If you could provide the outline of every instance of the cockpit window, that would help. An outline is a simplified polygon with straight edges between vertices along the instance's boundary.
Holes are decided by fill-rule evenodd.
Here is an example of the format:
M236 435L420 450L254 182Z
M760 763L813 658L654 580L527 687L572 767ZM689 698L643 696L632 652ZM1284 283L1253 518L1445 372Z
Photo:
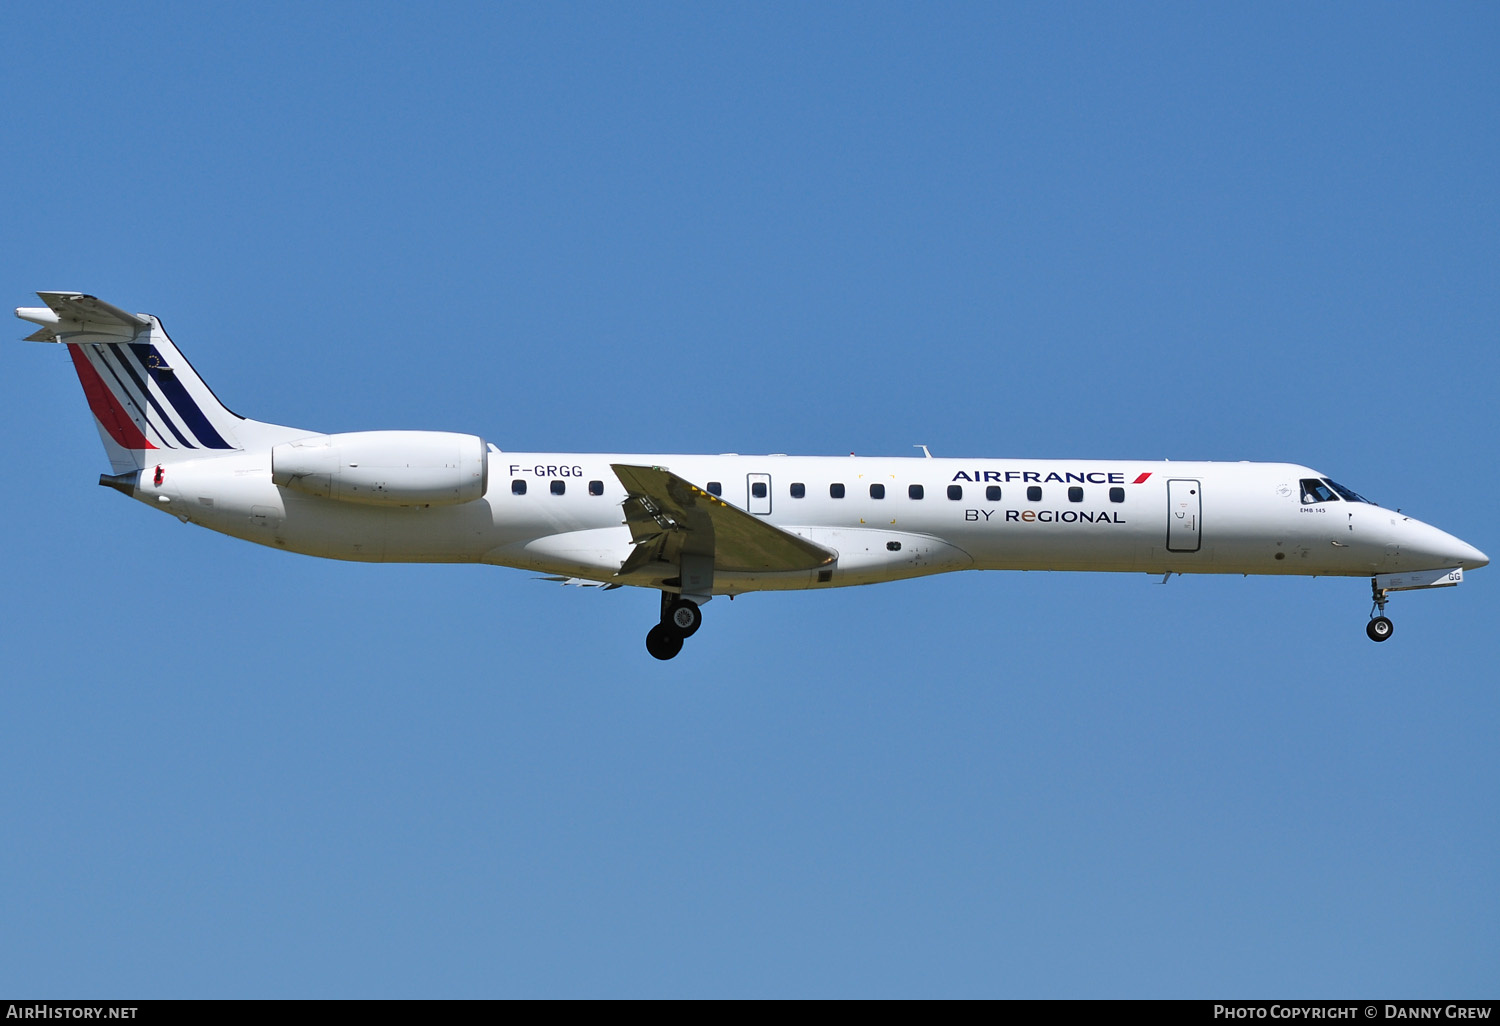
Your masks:
M1339 501L1339 497L1330 486L1320 479L1304 479L1300 481L1301 491L1301 503L1306 504L1314 504Z
M1323 483L1330 486L1344 501L1364 503L1374 505L1371 501L1330 479L1324 478Z

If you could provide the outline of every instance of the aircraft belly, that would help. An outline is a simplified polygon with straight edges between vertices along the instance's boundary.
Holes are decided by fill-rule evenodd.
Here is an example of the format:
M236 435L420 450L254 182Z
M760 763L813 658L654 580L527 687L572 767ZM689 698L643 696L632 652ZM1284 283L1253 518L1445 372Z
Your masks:
M481 557L485 563L542 571L546 573L603 580L611 578L633 549L630 530L624 524L521 539L489 549Z
M928 534L877 528L796 527L789 529L813 542L837 553L837 558L830 568L834 581L842 583L868 583L972 568L975 564L973 557L959 546Z
M494 523L487 501L482 499L456 506L424 508L384 508L302 496L283 490L279 523L273 506L250 511L251 540L305 554L356 561L399 562L476 562L493 543Z
M612 554L612 564L604 553L566 552L569 540L585 533L579 519L559 510L542 517L521 518L498 508L491 496L451 506L382 508L283 493L288 507L285 526L286 547L313 554L346 559L394 562L484 562L584 576L583 570L617 569L623 554ZM609 529L629 537L623 526ZM517 552L515 559L503 554Z
M488 500L482 498L454 506L400 508L389 510L390 515L384 522L386 561L418 562L476 562L493 543L494 516Z

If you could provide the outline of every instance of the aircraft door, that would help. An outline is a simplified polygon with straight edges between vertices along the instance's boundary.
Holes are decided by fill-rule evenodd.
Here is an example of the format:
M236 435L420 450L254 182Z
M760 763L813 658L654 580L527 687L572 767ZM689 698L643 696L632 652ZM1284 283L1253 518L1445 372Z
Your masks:
M772 509L771 496L771 476L767 474L759 474L753 473L747 475L747 492L748 496L747 511L753 514L766 515L770 514Z
M1173 552L1197 552L1201 546L1201 481L1189 479L1170 479L1168 483L1168 499L1167 550Z

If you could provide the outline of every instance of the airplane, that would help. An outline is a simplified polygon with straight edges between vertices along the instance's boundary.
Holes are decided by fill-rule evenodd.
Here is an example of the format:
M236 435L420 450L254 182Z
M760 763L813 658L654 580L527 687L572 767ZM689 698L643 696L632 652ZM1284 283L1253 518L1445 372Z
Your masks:
M660 591L660 616L645 638L650 656L671 660L702 624L702 606L715 596L864 585L962 570L1033 570L1219 574L1369 577L1373 601L1366 634L1379 643L1393 636L1385 606L1392 592L1450 587L1489 561L1483 551L1439 529L1371 502L1317 470L1289 463L981 459L906 457L509 453L473 434L385 429L329 434L246 419L223 406L150 314L132 314L81 292L37 292L45 306L16 308L16 316L40 327L25 340L66 345L112 467L98 482L181 520L268 547L315 556L355 561L485 563L539 572L550 581L611 589L630 586Z

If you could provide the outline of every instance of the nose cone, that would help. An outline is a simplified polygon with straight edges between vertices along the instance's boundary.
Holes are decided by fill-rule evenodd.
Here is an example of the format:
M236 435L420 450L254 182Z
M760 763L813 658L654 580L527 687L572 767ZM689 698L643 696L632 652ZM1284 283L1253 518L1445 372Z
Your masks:
M1466 570L1478 569L1490 563L1487 557L1484 553L1468 543L1459 542L1462 549L1460 566Z
M1467 571L1488 565L1489 559L1482 551L1454 536L1422 522L1410 520L1405 523L1401 545L1403 563L1416 567L1436 569L1448 567L1461 567Z

